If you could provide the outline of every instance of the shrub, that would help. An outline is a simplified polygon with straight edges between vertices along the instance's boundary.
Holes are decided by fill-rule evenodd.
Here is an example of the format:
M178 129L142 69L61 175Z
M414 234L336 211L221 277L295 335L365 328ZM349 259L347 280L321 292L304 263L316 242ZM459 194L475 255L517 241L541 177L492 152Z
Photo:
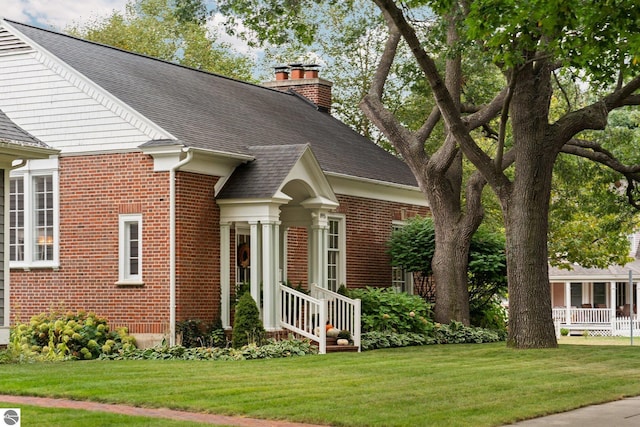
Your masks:
M401 347L432 344L436 343L434 338L422 334L410 333L401 334L392 332L383 332L375 331L362 334L361 339L361 350L371 350L384 348Z
M453 321L449 324L436 324L435 326L433 335L437 343L444 344L473 343L483 343L503 341L506 336L497 331L473 327L464 326L461 322Z
M232 347L239 348L250 343L254 343L260 345L265 335L265 331L260 317L258 308L250 293L244 293L240 298L236 306L233 331L232 336Z
M11 331L10 343L8 349L12 361L43 360L62 360L93 359L103 354L109 354L124 348L135 348L134 339L130 336L125 328L119 328L115 331L110 331L107 320L98 316L94 313L78 312L79 313L68 312L64 314L57 312L33 316L28 324L17 324Z
M176 330L181 336L181 345L188 348L197 347L226 347L227 343L225 332L220 319L207 326L205 323L197 319L192 319L176 323Z
M100 359L113 360L188 360L243 360L258 359L281 358L307 355L317 353L317 347L311 345L310 340L302 340L291 339L279 341L269 340L265 345L259 346L253 344L245 345L238 349L234 348L200 347L188 348L181 346L168 347L164 345L146 349L124 349L109 355L102 355Z
M428 334L433 328L431 306L420 297L396 292L390 288L376 288L368 287L364 289L357 289L349 290L349 297L361 299L362 315L361 319L363 333L376 331L381 332L410 333Z
M561 335L564 336L568 336L569 332L569 329L565 328L561 328L560 331Z
M500 330L506 331L507 327L507 313L505 308L503 307L499 298L495 297L488 302L479 306L470 301L470 316L471 324L475 326L487 329Z

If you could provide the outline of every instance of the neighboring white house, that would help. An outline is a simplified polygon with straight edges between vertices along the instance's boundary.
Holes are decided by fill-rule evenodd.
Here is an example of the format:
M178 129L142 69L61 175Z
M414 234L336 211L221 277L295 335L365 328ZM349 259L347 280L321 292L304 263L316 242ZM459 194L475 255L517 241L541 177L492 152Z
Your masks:
M630 236L630 255L634 260L623 266L610 266L604 269L586 268L576 265L570 270L550 267L549 273L554 322L558 333L560 328L581 332L588 330L592 334L629 336L631 326L631 319L634 319L634 330L639 327L637 315L638 296L640 292L640 255L639 251L640 233L636 233Z

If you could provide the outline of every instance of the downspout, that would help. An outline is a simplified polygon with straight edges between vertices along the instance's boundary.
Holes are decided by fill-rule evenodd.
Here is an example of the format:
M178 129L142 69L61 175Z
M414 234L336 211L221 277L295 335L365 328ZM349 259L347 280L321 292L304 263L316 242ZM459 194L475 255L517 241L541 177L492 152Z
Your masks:
M174 347L176 335L176 171L183 166L191 161L193 156L193 152L186 148L186 158L180 161L170 169L170 330L169 345Z

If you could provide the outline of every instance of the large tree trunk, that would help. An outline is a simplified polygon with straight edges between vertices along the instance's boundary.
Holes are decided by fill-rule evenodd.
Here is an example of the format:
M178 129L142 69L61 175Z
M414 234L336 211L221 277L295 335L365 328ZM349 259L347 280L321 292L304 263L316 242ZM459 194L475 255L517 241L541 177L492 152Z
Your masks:
M435 321L441 323L449 323L453 320L461 322L466 325L470 324L468 281L467 273L469 250L469 239L465 242L458 229L444 229L440 228L436 234L436 248L432 262L432 266L436 290L436 301L434 314Z
M442 169L434 166L435 158L426 166L427 176L423 185L431 209L435 233L435 248L432 266L436 292L436 301L434 313L435 320L440 323L449 323L453 320L461 322L466 325L470 324L468 281L468 264L471 238L482 220L483 214L480 202L481 188L470 186L467 192L468 208L466 213L462 214L461 197L462 175L462 157L460 152L448 169L443 174Z
M538 67L531 65L524 68L517 77L511 106L514 143L517 147L514 181L508 191L499 191L506 228L506 246L509 300L509 328L508 345L518 348L537 348L556 347L557 343L553 326L550 289L548 277L548 254L547 247L548 213L553 167L559 149L553 144L547 119L551 91L549 70L544 66Z

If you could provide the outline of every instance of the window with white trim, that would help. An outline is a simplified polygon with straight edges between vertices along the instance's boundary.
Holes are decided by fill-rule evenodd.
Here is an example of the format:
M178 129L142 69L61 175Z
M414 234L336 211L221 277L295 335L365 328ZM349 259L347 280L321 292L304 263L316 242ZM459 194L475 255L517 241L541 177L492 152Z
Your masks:
M9 187L9 253L10 267L15 268L54 267L58 266L58 207L59 203L58 192L57 159L31 160L24 167L11 172Z
M121 214L119 217L119 283L124 284L142 284L142 214Z
M328 250L327 257L327 285L329 290L336 291L340 285L345 284L345 260L346 254L345 252L346 242L344 230L344 217L330 217L328 220L327 246Z
M409 273L404 269L398 266L392 266L392 287L398 292L404 292L409 294L413 294L413 279L412 274ZM397 221L399 222L394 221L392 225L392 230L393 232L401 230L405 223Z

